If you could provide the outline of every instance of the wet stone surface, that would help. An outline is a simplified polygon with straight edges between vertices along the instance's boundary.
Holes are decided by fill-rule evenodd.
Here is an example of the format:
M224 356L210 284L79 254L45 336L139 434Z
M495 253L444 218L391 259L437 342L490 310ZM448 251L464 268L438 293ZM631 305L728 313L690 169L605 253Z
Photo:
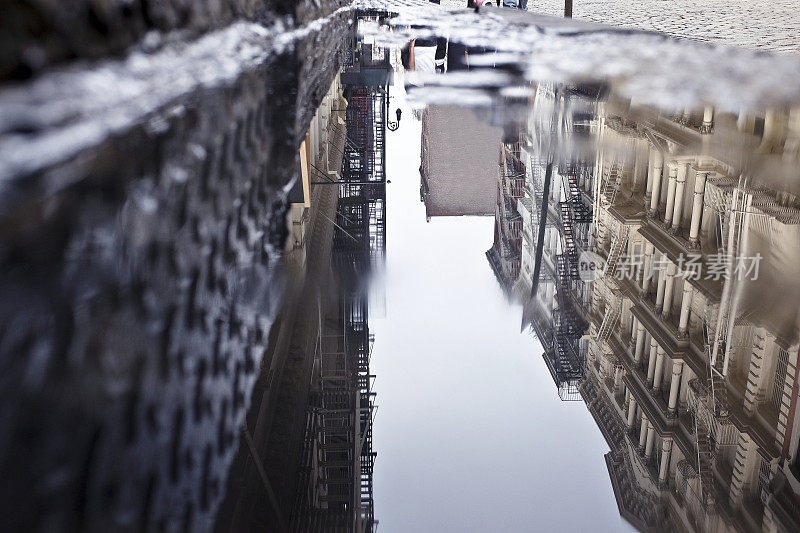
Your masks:
M794 81L800 82L800 62L794 54L765 54L739 47L725 47L670 38L664 34L632 28L608 26L577 19L566 19L521 12L515 9L482 8L479 12L460 8L446 8L429 2L366 0L358 0L357 5L364 8L386 9L398 14L389 22L395 31L390 33L367 27L367 34L383 44L402 46L408 39L444 35L454 42L491 51L493 55L485 58L487 66L499 66L493 71L487 68L479 77L461 73L449 73L445 76L414 75L413 85L426 84L426 92L416 95L428 102L476 104L473 98L491 88L497 94L510 86L532 80L566 83L584 80L600 80L611 85L624 96L636 99L639 103L676 111L688 106L710 103L725 111L758 110L797 103ZM781 72L781 83L775 83L775 72ZM452 89L469 89L472 94L467 95ZM446 87L447 91L431 91L434 86Z
M573 0L573 18L618 26L661 32L677 37L712 43L741 46L748 48L773 52L800 53L800 23L796 16L796 4L790 0L771 1L763 0L732 2L720 0L683 0L671 2L652 1L631 3L623 0ZM560 0L529 0L527 8L532 13L559 17L563 16L564 2ZM441 5L448 7L464 7L467 1L455 0L442 0Z
M227 91L196 95L198 107L184 109L161 135L140 131L99 154L79 183L45 200L25 205L30 210L11 232L5 231L2 248L4 309L0 327L3 331L4 403L7 407L3 431L9 438L2 460L5 472L21 481L3 500L21 521L17 527L59 529L174 526L201 527L212 515L236 441L237 432L264 350L279 290L275 283L283 208L275 188L287 177L267 174L267 168L282 164L257 147L274 143L274 114L260 94L264 72L253 72ZM126 144L133 154L117 151Z
M135 2L116 0L105 2L82 0L75 2L66 10L59 2L32 2L24 0L5 4L0 26L0 33L4 40L0 52L0 79L26 79L46 68L78 57L96 59L115 54L121 54L130 46L147 36L150 42L160 39L159 32L181 31L183 39L200 36L205 32L225 26L239 20L260 21L291 13L294 7L293 3L283 0L266 1L260 0L211 0L204 2L185 2L178 0L169 0L157 2Z

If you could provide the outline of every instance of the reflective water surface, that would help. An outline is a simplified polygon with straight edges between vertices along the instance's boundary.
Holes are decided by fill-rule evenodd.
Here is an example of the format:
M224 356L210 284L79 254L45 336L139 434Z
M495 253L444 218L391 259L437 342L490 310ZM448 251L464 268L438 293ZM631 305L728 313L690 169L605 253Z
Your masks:
M800 325L800 58L677 40L660 34L535 15L495 6L464 9L406 0L365 2L308 13L304 24L279 28L251 20L187 43L168 41L122 58L52 67L0 86L0 246L2 405L0 463L9 474L1 493L11 530L376 531L475 531L584 530L791 531L800 529L800 412L797 408ZM791 38L763 48L791 52ZM695 35L690 21L676 34Z
M485 216L494 222L485 258L500 290L515 310L513 321L536 340L524 351L540 356L554 386L552 395L586 404L610 451L604 456L619 514L637 529L690 530L779 529L796 527L795 457L798 455L793 406L797 400L798 288L797 263L800 258L796 104L773 101L774 94L758 97L758 106L738 107L753 85L717 97L700 84L674 91L646 89L670 84L671 71L649 74L645 80L619 75L628 65L603 69L608 75L598 76L589 65L573 64L574 50L562 56L563 63L552 66L552 45L543 44L541 56L518 53L516 43L472 45L423 33L399 53L410 103L421 121L420 191L431 233L437 217ZM555 491L567 493L591 510L588 486L557 488L559 478L582 475L576 460L565 450L553 452L542 435L556 431L563 440L581 439L579 422L573 430L547 427L547 421L531 433L537 443L527 451L563 463L561 471L549 474ZM471 434L471 438L486 444L485 454L460 451L454 440L439 436L441 445L470 464L484 463L504 468L491 458L503 441ZM504 483L485 473L480 479L514 502L517 491L536 491L508 474ZM483 396L478 402L496 406L500 420L515 398L504 398L500 377L494 402ZM460 238L457 229L440 247L476 246L476 233ZM415 54L431 54L442 59L426 72L406 58ZM444 338L461 330L443 316L436 323ZM367 39L393 42L379 27L365 25ZM477 517L459 527L484 530L490 526ZM459 315L451 302L433 307L445 315ZM510 362L486 352L488 367ZM691 54L713 56L721 50L698 47ZM515 529L519 524L494 517L501 529ZM433 348L429 355L447 358L448 347ZM525 471L526 460L516 455L509 463ZM468 365L473 348L459 355L460 364ZM525 523L536 523L524 510L515 513ZM514 423L542 423L541 414ZM538 497L559 510L552 495ZM455 291L469 288L457 281L448 285ZM452 481L462 477L433 468ZM399 31L409 31L402 13ZM575 528L590 524L566 519ZM495 330L486 336L503 343ZM540 409L555 409L538 399ZM495 321L485 315L484 328ZM412 32L432 23L424 20Z

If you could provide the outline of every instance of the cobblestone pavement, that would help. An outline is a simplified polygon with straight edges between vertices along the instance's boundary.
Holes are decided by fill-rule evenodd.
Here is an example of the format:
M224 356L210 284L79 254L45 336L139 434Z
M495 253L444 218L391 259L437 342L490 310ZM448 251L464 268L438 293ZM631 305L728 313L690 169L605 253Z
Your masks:
M717 0L648 0L644 2L630 2L626 0L573 0L573 14L574 18L615 25L662 32L679 37L768 51L788 53L800 53L800 17L797 13L797 3L791 0L735 0L731 1ZM528 11L560 17L563 13L563 0L528 0ZM442 0L442 5L449 7L466 6L466 0Z

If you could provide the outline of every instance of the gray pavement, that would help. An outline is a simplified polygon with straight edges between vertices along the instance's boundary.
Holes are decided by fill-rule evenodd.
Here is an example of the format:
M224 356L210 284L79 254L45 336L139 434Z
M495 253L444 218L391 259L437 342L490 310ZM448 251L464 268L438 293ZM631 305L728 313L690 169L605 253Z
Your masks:
M792 0L676 0L672 1L648 0L633 2L626 0L573 0L573 17L608 24L662 32L678 37L761 50L786 53L800 53L800 19L797 2ZM559 16L563 15L563 0L528 0L528 11L544 15ZM442 0L442 6L453 7L466 6L466 0Z

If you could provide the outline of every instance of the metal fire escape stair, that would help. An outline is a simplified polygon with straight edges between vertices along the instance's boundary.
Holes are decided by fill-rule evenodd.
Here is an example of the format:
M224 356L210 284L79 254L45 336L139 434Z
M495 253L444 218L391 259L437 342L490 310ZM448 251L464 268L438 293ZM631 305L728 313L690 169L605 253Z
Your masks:
M571 282L579 279L578 264L578 255L572 226L570 209L566 202L560 202L559 206L561 217L561 234L564 253L556 255L556 266L559 288L556 294L560 312L563 316L559 317L565 332L570 335L577 334L579 320L569 300L569 295L571 288Z
M623 177L621 164L617 163L612 163L603 169L601 197L606 199L609 203L609 205L613 205Z
M553 354L556 380L559 387L560 394L577 385L577 382L583 378L584 365L581 356L574 343L580 336L585 328L583 320L576 310L571 297L572 283L579 280L578 261L578 252L573 224L574 215L571 200L558 203L560 218L560 230L563 254L556 254L556 273L557 281L556 300L558 308L553 315Z
M627 245L630 228L623 224L618 224L617 229L609 250L608 257L604 271L604 277L614 276L621 253ZM613 293L607 293L606 300L606 313L597 334L597 340L601 343L605 342L608 338L619 320L621 313L621 301L614 297Z
M713 486L713 478L712 465L714 458L714 450L710 428L705 418L695 413L694 421L695 423L695 433L697 460L697 470L701 487L703 504L707 506L714 504L715 496Z
M569 341L568 334L563 327L556 327L555 330L556 342L554 343L558 364L561 370L568 372L574 371L575 370L577 358L574 349Z
M728 251L729 230L730 231L729 225L731 214L731 207L733 199L730 189L726 188L722 184L712 187L706 187L705 197L707 198L706 203L712 206L718 217L720 232L718 242L719 248L724 251Z
M727 388L725 384L725 378L722 372L722 359L720 356L716 365L710 365L711 374L710 385L715 417L727 421L729 414Z
M602 344L604 342L609 338L611 332L615 326L621 314L621 301L617 303L615 298L608 307L607 305L606 313L597 334L597 341Z
M567 178L569 194L569 201L572 212L572 221L575 223L587 223L591 222L592 218L591 208L585 205L582 199L580 187L578 181L578 169L576 165L572 165L567 172Z
M613 276L615 273L617 264L621 255L627 244L630 227L623 224L618 224L616 233L615 234L610 247L604 271L604 277Z
M562 283L567 283L571 279L578 279L578 256L570 209L569 202L559 202L559 208L561 216L562 230L561 234L564 246L564 250L567 261L566 265L569 269L565 272L567 276L563 278Z
M695 378L689 382L688 403L693 416L696 459L696 470L700 485L700 501L706 510L711 510L716 500L716 492L712 467L715 461L718 446L736 445L739 433L729 418L727 391L721 364L712 365L710 360L711 354L711 346L707 344L706 353L709 367L709 375L708 379Z
M569 185L569 194L573 209L573 220L578 223L587 224L592 221L592 208L583 203L583 197L580 186L578 183L578 172L582 171L579 169L573 169L568 173L567 178Z

